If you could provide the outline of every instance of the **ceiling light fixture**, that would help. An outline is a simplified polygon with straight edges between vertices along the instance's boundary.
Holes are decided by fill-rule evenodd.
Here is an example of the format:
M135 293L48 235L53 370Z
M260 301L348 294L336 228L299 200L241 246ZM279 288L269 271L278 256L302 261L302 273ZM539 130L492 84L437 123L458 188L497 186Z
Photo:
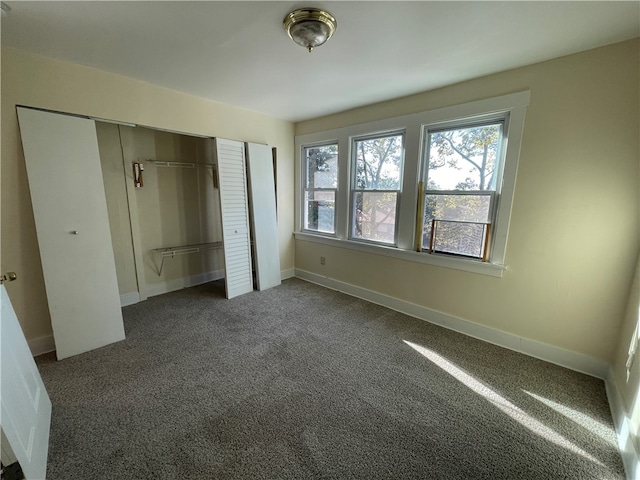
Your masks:
M333 15L326 11L314 8L303 8L291 12L284 18L283 23L284 28L291 39L299 45L304 47L310 52L316 47L325 43L334 33L337 27L337 23Z

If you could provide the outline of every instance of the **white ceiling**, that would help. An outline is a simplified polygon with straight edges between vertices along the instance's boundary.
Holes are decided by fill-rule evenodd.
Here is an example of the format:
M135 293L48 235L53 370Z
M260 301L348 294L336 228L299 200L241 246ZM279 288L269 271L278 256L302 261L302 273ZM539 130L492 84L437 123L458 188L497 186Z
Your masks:
M5 1L12 10L2 20L2 44L128 76L205 98L292 121L298 121L435 88L477 77L640 36L640 1L505 2L359 1L290 2L196 1L106 1ZM329 42L310 53L293 43L282 29L282 20L289 11L303 7L319 7L330 11L338 21L338 30Z

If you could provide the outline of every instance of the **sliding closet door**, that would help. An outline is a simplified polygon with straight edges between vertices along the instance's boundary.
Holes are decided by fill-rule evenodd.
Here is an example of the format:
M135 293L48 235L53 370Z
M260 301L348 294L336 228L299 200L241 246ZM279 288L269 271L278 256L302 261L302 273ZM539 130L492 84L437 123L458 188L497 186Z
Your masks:
M100 161L94 120L23 108L17 108L47 296L58 360L125 339Z
M270 147L265 145L246 143L249 180L249 186L251 205L251 215L254 246L254 253L257 289L264 290L281 284L281 278L275 195L275 187L272 151Z
M249 224L244 146L241 142L216 138L215 140L222 221L226 291L227 299L252 291L253 287Z

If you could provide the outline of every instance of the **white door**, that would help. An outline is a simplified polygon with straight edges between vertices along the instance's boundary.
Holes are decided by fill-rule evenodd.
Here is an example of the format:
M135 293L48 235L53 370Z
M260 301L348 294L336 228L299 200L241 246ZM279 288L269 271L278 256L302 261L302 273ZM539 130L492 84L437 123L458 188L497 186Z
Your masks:
M18 461L27 480L40 480L45 479L51 414L52 408L51 403L4 286L0 284L0 425L4 439L9 442L10 450Z
M246 172L244 150L244 144L237 141L216 138L215 142L222 220L226 294L229 299L253 290L250 236L247 195Z
M265 145L246 143L250 198L251 202L253 242L257 289L264 290L281 284L281 278L275 195L275 187L272 152L271 148Z
M48 302L57 354L57 358L61 359L107 345L125 338L101 167L94 120L18 107L18 115Z

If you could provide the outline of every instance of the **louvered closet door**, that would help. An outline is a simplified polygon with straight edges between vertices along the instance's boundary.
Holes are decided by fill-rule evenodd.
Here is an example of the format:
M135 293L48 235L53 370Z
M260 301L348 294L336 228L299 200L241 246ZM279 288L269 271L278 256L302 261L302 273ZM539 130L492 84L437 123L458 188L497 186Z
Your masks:
M215 138L222 220L225 270L226 295L229 299L253 290L250 238L244 145L240 142Z

